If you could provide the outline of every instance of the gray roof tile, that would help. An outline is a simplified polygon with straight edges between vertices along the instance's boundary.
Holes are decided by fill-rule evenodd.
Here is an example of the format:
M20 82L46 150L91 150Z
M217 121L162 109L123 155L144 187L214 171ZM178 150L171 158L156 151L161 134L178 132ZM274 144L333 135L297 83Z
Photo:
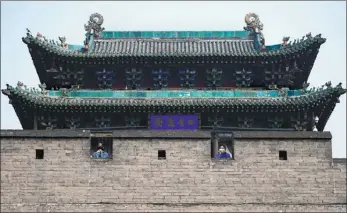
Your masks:
M227 39L223 40L211 39L98 39L94 40L94 47L90 48L89 51L83 52L77 50L65 49L53 42L35 37L29 34L29 35L21 40L32 48L44 49L47 51L60 56L71 57L79 57L96 58L111 57L134 56L154 56L165 57L176 56L180 57L191 56L261 56L265 57L274 56L286 56L299 53L303 51L308 51L311 49L319 49L320 45L324 43L327 40L319 35L314 37L310 37L281 48L267 51L260 51L255 48L252 40L236 39Z
M146 55L155 56L176 56L221 55L227 56L240 55L246 55L251 52L256 52L252 40L198 40L196 41L179 39L173 40L159 40L149 39L143 40L127 39L125 40L119 39L113 40L94 40L94 47L91 52L92 53L100 54L105 53L115 55L123 55L142 56Z

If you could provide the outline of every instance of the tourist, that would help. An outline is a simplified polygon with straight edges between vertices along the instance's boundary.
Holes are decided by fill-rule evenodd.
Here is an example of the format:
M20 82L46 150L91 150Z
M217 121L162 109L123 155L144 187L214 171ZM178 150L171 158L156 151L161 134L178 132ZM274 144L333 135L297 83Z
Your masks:
M104 151L104 147L103 147L102 143L98 143L98 148L96 152L95 151L91 157L94 158L102 159L106 159L110 156L109 155L108 153Z
M228 152L227 154L225 147L223 145L221 146L220 146L218 154L216 156L217 159L227 159L231 158L231 156Z

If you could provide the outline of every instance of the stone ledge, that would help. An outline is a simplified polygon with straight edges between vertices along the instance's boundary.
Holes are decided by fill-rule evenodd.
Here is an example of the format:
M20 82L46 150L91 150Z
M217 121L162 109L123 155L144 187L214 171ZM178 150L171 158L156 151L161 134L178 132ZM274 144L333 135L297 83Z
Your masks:
M309 131L236 131L234 132L233 133L233 137L235 138L239 138L252 139L250 138L259 139L332 139L332 134L328 131L323 132Z
M93 204L89 203L42 203L38 204L12 203L14 204L1 203L1 212L56 212L67 212L71 211L88 212L246 212L244 211L251 212L346 212L346 203L338 204L329 203L315 204L269 204L265 203L253 204L240 204L218 203L214 204L210 203L193 203L183 204L169 203L165 204L159 203L154 204L152 203L121 203L117 204L109 203L97 203Z
M90 137L90 133L89 131L77 130L1 130L0 134L2 139L3 138L53 138L88 138Z
M152 139L160 138L165 139L211 139L211 131L204 130L192 131L177 131L133 130L113 130L112 135L108 133L108 137L118 138L145 139L145 138ZM331 132L311 132L307 131L303 132L293 131L232 131L233 138L238 139L323 139L328 140L332 138ZM1 130L1 137L4 138L88 138L92 136L97 136L100 134L100 138L103 133L94 133L92 135L90 130L65 130ZM222 134L227 132L217 132L217 134Z

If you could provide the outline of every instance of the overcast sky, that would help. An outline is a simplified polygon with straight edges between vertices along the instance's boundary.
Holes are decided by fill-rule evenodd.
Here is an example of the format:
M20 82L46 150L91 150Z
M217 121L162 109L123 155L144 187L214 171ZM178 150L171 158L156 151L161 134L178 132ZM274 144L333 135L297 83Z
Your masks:
M293 38L300 38L310 31L314 35L321 33L323 37L327 38L327 42L322 45L309 79L311 86L320 86L329 80L335 85L342 81L344 89L346 85L346 2L301 2L297 1L287 2L231 2L206 1L202 2L162 2L158 1L152 2L102 2L98 1L78 2L8 2L1 2L1 89L5 88L6 83L13 85L20 81L29 86L38 86L39 80L28 50L21 38L25 36L26 28L30 29L35 36L38 31L48 38L58 40L58 36L66 36L68 44L83 44L84 36L84 24L89 20L89 15L96 12L102 14L104 18L104 26L108 31L127 30L148 30L168 31L173 30L242 30L245 25L244 18L247 13L254 12L258 14L264 26L264 34L267 45L280 43L284 35ZM346 157L346 96L344 95L331 116L325 129L333 133L333 157ZM1 95L1 129L22 129L19 121L6 96Z

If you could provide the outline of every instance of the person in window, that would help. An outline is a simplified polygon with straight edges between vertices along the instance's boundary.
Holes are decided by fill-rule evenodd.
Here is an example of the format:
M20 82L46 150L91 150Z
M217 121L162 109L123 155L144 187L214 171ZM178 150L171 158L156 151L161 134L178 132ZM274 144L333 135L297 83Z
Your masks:
M216 159L230 159L231 157L232 156L228 153L227 153L225 148L222 144L222 146L220 146L218 154L216 155Z
M106 159L110 156L109 155L108 153L104 151L104 147L103 147L102 143L98 143L98 147L97 151L93 153L92 158L105 159Z

